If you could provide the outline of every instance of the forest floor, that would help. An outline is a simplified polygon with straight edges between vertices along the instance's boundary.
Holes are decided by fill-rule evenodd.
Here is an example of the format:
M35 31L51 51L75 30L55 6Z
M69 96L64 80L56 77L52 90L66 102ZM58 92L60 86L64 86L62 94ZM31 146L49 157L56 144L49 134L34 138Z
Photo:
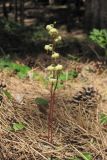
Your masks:
M66 72L74 69L78 72L78 76L65 81L62 88L58 89L56 99L53 129L53 144L49 144L47 135L48 113L48 108L45 108L46 112L40 109L35 102L36 97L43 97L49 100L49 89L44 83L42 79L34 80L29 76L24 79L20 79L15 73L4 70L1 71L0 76L1 82L5 83L8 92L11 93L12 99L9 99L7 95L2 95L3 97L0 108L0 159L3 160L49 160L52 155L54 160L107 160L107 115L106 117L107 110L107 91L106 87L107 83L107 69L98 62L92 61L87 61L83 63L82 61L70 60L62 57L61 63L64 65ZM96 102L93 101L93 96L90 100L92 104L91 108L92 112L94 107L95 109L90 116L90 112L81 112L85 109L83 103L86 103L86 107L88 102L79 103L79 107L72 104L72 100L73 96L78 95L79 92L83 90L83 88L92 87L96 94L95 97ZM13 125L20 122L24 124L24 128L20 130L12 130ZM36 72L45 77L44 66L39 66L35 68ZM103 124L100 123L101 118L100 116L103 112L105 115ZM46 63L46 61L43 62L43 56L41 62L41 57L38 57L40 64ZM100 98L96 98L97 96Z
M32 16L35 16L35 23L33 28L25 27L10 22L1 21L0 30L0 51L3 56L7 56L11 54L13 59L12 53L16 53L21 56L24 60L17 58L14 63L22 65L21 69L23 72L23 63L34 68L29 71L24 79L18 77L17 73L20 67L14 64L6 63L0 59L0 68L3 64L5 68L0 69L0 81L3 85L6 84L6 90L2 91L2 85L0 87L0 102L1 100L0 109L0 160L107 160L107 87L107 67L97 60L95 58L94 53L91 54L92 50L86 48L87 44L84 42L78 42L76 38L82 41L86 36L81 29L83 25L78 22L79 18L85 19L81 17L76 17L79 15L74 15L73 11L69 13L67 12L68 8L54 8L46 9L43 7L38 10L33 10L37 12L30 11L30 15L28 20L28 12L26 13L28 26L30 25ZM56 97L55 110L53 124L53 142L52 144L48 142L48 107L42 108L45 106L38 106L35 101L36 98L41 97L50 100L50 96L49 89L45 81L46 77L45 69L50 63L50 59L45 53L41 54L37 54L44 52L43 47L48 41L48 37L44 30L44 23L47 24L54 21L54 20L59 22L59 27L61 23L63 27L59 28L64 39L63 42L58 49L59 53L61 51L62 55L60 63L64 66L64 73L62 82L63 84L61 88L57 90ZM78 98L78 105L73 102L74 97L80 95L87 100L85 101ZM76 71L77 76L72 77L72 73L67 79L68 70L71 74L71 70ZM18 69L10 70L4 69L10 65ZM33 80L32 73L36 74L37 78ZM43 25L43 26L36 27L39 23ZM65 32L65 29L69 30L71 32ZM80 29L73 30L75 27ZM90 97L87 99L87 93ZM23 78L23 74L19 76ZM90 103L92 107L88 107Z

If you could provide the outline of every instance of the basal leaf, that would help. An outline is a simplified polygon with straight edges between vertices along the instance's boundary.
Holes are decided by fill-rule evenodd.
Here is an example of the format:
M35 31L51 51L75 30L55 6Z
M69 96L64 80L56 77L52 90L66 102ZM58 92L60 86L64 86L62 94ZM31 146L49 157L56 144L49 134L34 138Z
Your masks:
M22 130L26 127L25 126L23 123L19 122L15 123L13 123L12 127L15 132L18 131Z
M42 106L48 106L48 100L41 97L37 97L35 100L36 104Z

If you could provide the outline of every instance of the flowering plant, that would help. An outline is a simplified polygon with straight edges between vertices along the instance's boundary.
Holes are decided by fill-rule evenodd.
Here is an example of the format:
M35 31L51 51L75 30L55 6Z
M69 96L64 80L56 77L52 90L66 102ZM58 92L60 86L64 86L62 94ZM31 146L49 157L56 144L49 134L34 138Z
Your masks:
M59 65L57 61L60 57L60 54L55 51L56 47L56 44L60 42L62 38L59 33L57 29L54 26L54 24L51 24L46 26L46 29L48 32L52 41L52 43L44 46L44 49L48 52L46 53L51 53L52 62L53 63L46 68L46 69L49 73L49 80L48 78L50 85L50 103L49 107L48 124L48 140L51 144L52 143L53 131L52 133L53 127L52 129L53 125L53 115L54 111L55 99L55 95L59 79L60 74L63 69L63 67L60 63Z

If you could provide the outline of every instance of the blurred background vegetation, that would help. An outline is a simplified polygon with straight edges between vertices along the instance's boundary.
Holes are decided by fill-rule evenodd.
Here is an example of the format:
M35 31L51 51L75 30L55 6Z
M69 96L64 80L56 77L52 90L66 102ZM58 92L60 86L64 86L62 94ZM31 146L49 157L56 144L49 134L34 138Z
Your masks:
M25 58L25 56L30 55L36 56L38 53L42 53L44 44L48 43L49 39L48 35L45 30L45 26L56 21L56 24L61 33L64 38L58 49L62 49L62 54L65 54L73 52L78 52L79 49L79 55L84 49L84 45L80 46L80 42L91 30L95 28L100 29L107 29L107 2L100 0L57 0L2 0L0 2L0 52L2 57L5 54L17 55ZM80 41L77 41L78 37ZM102 43L104 42L100 42L100 44Z

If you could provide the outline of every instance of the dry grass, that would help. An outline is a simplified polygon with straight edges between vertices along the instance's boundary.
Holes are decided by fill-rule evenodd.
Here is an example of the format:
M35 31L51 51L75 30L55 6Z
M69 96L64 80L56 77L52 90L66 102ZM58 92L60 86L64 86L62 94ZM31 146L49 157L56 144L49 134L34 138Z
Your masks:
M56 157L60 160L69 160L72 156L77 155L81 156L81 152L90 152L93 156L93 160L107 160L107 135L106 128L104 128L99 124L98 117L98 113L102 111L107 112L106 105L106 99L104 102L104 96L106 92L105 88L106 82L106 73L99 75L95 73L85 73L84 66L81 73L85 77L82 80L83 76L79 76L77 79L72 82L67 82L64 89L63 89L57 93L58 95L56 101L56 107L54 119L54 126L53 131L54 135L53 140L53 144L49 144L47 140L47 116L39 111L35 103L34 104L34 99L39 96L49 97L49 92L44 86L39 83L34 81L24 80L20 80L15 77L9 77L5 74L0 75L5 79L6 79L7 87L10 91L14 98L14 100L10 101L4 96L2 104L0 107L0 159L3 160L25 160L23 159L30 160L48 160L50 156ZM98 101L98 104L94 114L95 118L92 122L90 119L84 119L81 110L81 106L75 107L72 110L72 105L69 101L74 94L81 89L82 86L88 86L90 85L94 85L94 87L98 89L100 93L103 97L102 100ZM22 122L26 125L26 129L18 132L13 132L8 129L15 122ZM104 106L104 108L101 107Z

